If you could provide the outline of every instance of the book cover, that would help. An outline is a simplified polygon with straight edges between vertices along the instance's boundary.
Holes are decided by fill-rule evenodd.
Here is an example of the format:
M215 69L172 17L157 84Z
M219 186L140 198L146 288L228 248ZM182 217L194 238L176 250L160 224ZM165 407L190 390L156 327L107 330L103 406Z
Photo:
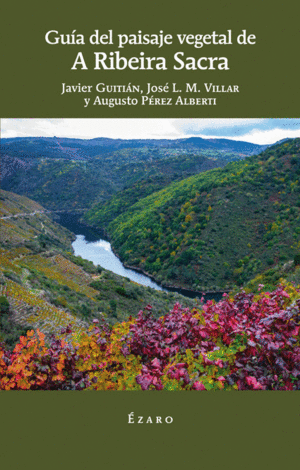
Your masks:
M144 4L131 0L125 3L113 0L107 4L92 1L43 4L31 0L23 4L7 4L2 7L1 28L2 71L0 80L1 138L56 136L58 146L62 138L183 139L191 137L230 138L261 133L261 145L267 132L270 143L299 135L299 5L294 0L281 3L259 0L248 2L155 2ZM7 468L81 468L104 466L108 468L180 468L184 466L263 467L268 464L274 468L296 464L299 433L299 399L297 391L255 390L209 392L147 390L137 391L1 391L1 460ZM193 281L195 291L204 290L205 285ZM69 156L75 149L70 146L66 151ZM84 199L88 184L80 196ZM249 262L243 258L240 268Z

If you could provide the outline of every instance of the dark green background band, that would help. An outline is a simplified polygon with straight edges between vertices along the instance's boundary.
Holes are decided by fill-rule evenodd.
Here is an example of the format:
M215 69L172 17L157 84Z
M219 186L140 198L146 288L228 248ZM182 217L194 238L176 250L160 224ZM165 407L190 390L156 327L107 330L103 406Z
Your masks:
M221 118L300 117L299 71L299 1L276 2L267 0L237 1L153 1L146 3L134 1L119 2L63 1L55 2L11 2L1 7L1 50L0 101L1 117L5 118L154 117ZM235 469L290 468L299 464L300 412L299 392L258 392L216 393L106 392L0 392L0 466L9 469L106 469L127 468L134 469L231 468ZM107 71L103 73L92 70L76 72L69 70L81 46L49 46L44 41L45 33L52 28L66 34L74 30L89 35L96 29L105 32L111 28L116 33L156 33L160 30L175 35L179 33L205 34L214 31L221 33L231 29L236 35L244 29L257 36L257 44L253 46L207 46L200 49L181 47L176 44L161 49L146 47L132 47L121 50L128 55L138 55L142 50L154 56L165 55L171 65L174 52L181 50L192 56L227 56L231 70L198 72L169 71ZM81 94L61 95L61 83L78 84L90 84L103 82L107 84L190 83L238 84L240 88L240 94L220 95L218 106L183 106L179 107L145 106L108 108L100 106L83 108ZM127 425L128 414L134 410L136 416L173 416L174 424ZM87 45L81 49L87 57L95 51L110 51Z
M110 470L119 469L184 469L188 468L225 469L269 469L299 468L299 392L207 392L181 392L175 393L157 392L0 392L1 412L1 468L14 469L68 469L79 470L96 468ZM174 422L170 424L128 424L128 415L131 411L135 413L135 422L141 416L153 418L173 416Z
M123 2L112 0L106 2L85 0L41 2L36 1L16 2L11 1L2 6L1 49L2 60L1 85L1 117L100 117L104 118L111 117L224 117L299 117L300 102L299 83L300 68L299 61L300 32L299 27L299 4L297 0L276 1L272 0L230 1L217 0L207 1L185 0L180 2L160 0L144 3L133 0ZM181 88L186 83L210 83L239 86L240 93L208 95L217 98L217 106L117 106L113 108L95 105L83 106L84 93L73 93L61 95L62 83L73 85L79 84L95 86L99 82L112 85L132 83L139 84L144 90L147 83L163 84L176 82ZM169 70L158 71L154 70L94 70L94 52L110 52L118 50L126 57L138 56L142 50L149 57L165 56ZM219 34L226 34L228 29L233 31L233 39L244 30L257 37L256 45L238 45L234 40L232 45L208 45L198 49L192 46L180 45L176 38L176 33L195 34L211 34L214 30ZM184 52L186 57L228 57L230 70L177 70L173 70L173 55L178 51ZM158 34L160 30L174 36L173 44L159 48L155 46L128 46L123 49L117 48L116 34L136 34L140 30L145 34ZM85 36L86 45L48 45L45 40L45 33L53 29L62 34L71 34L73 30ZM113 28L115 41L113 46L97 46L89 44L88 38L97 28L102 34ZM71 70L78 52L83 52L89 70ZM92 98L98 95L93 93Z

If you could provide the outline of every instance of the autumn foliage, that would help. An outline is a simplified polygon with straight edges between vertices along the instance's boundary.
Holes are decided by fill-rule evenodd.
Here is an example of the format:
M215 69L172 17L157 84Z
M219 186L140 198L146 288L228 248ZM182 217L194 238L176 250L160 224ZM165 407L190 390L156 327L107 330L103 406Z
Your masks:
M44 335L38 331L28 332L26 337L22 337L12 352L8 351L3 344L0 350L0 390L81 390L85 389L106 390L300 390L300 345L299 341L300 319L299 290L289 285L281 285L273 292L263 292L255 296L242 291L233 298L225 295L219 303L210 300L199 309L183 309L177 303L171 312L157 319L152 316L150 305L138 313L138 317L112 326L94 319L94 324L87 332L74 334L69 327L63 330L60 337L54 337L46 344Z

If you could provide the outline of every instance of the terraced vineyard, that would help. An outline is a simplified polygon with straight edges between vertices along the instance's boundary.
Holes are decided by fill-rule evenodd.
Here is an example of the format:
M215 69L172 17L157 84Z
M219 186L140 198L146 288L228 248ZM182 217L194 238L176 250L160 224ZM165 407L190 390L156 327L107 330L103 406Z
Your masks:
M61 330L70 324L75 335L87 330L93 319L106 317L110 324L126 319L131 315L135 316L145 304L151 303L157 316L170 309L178 301L192 308L193 302L177 294L156 291L136 284L128 279L116 275L87 261L73 255L71 249L72 233L57 224L44 214L42 207L24 197L1 191L0 195L2 204L1 211L2 217L10 217L10 214L23 214L22 217L0 218L1 233L0 238L0 296L9 306L8 316L0 316L0 341L8 341L12 348L18 339L18 334L24 334L29 329L39 330L45 334L48 342L52 334L59 335Z
M91 281L91 276L87 274L84 270L68 260L60 254L50 257L45 258L44 256L39 254L25 257L22 261L22 265L33 271L37 265L39 273L44 275L49 279L51 279L64 286L66 286L70 289L82 294L93 300L94 300L98 293L97 291L88 285Z
M8 299L13 315L13 320L23 326L29 329L38 329L44 332L48 337L53 334L59 335L62 329L70 325L75 332L81 332L85 331L87 327L87 323L78 319L64 310L56 307L29 290L21 286L14 281L8 280L5 286L1 286L0 291L0 295L4 296Z

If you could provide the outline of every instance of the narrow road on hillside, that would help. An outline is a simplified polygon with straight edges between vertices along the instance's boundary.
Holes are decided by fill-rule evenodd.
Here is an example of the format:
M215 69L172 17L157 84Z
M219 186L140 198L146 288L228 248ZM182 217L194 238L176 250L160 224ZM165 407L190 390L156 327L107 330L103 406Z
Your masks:
M29 216L33 216L39 213L43 213L50 212L52 211L35 211L31 213L20 213L12 215L6 216L4 216L0 217L0 220L7 219L15 218L20 217Z
M83 212L89 210L86 208L82 209L74 209L70 211L64 210L55 210L57 211L50 210L36 211L29 213L20 213L12 215L4 216L0 217L0 220L15 218L20 217L33 216L37 214L50 213L68 213L79 212Z

